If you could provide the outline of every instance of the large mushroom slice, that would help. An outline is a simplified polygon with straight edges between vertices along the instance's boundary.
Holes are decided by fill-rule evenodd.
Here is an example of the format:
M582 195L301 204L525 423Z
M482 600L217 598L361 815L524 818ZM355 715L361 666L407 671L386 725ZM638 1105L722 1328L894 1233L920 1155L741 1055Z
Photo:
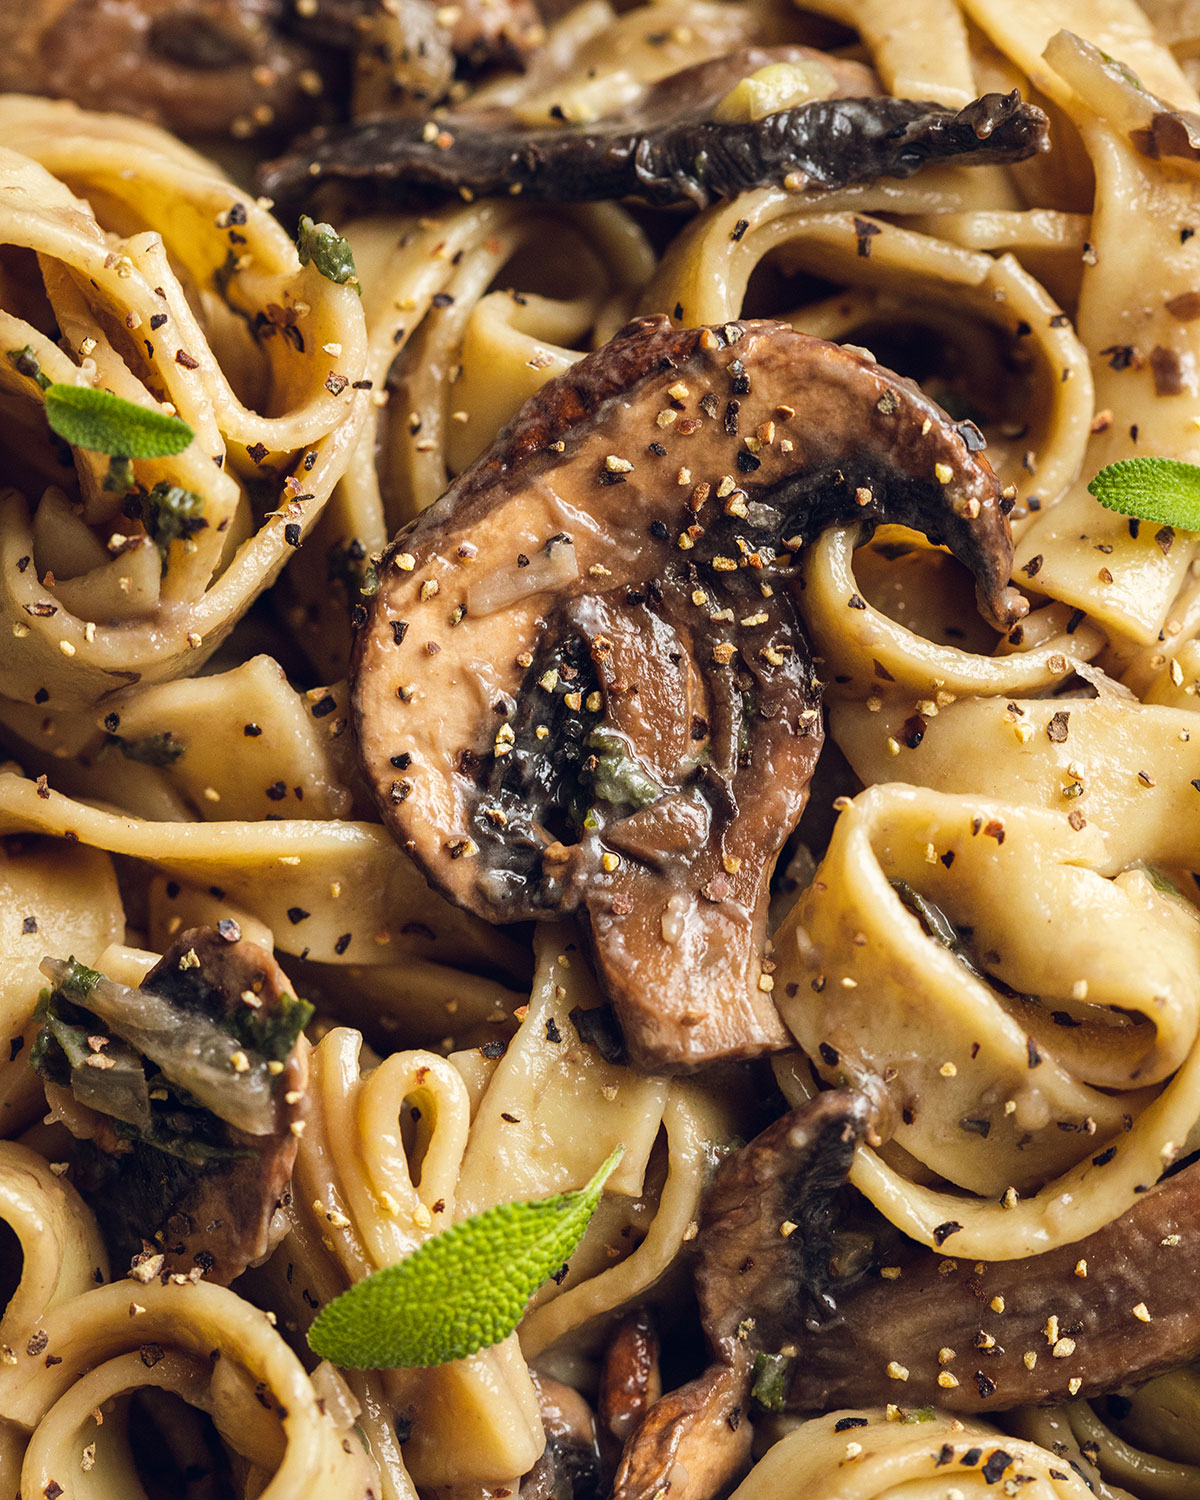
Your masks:
M739 110L736 85L773 61L772 55L752 49L697 65L646 86L641 99L594 123L533 129L516 115L496 109L442 113L433 125L423 118L375 118L315 130L261 172L261 186L277 200L309 193L317 182L334 181L350 187L372 204L406 204L416 188L473 197L520 192L526 199L568 202L630 198L659 207L687 204L700 208L758 187L776 185L795 190L828 189L885 176L908 178L929 161L1000 162L1025 159L1048 146L1046 115L1016 95L988 94L957 112L935 103L864 95L875 91L867 72L830 57L814 97L763 115ZM785 65L820 55L793 47L775 52Z
M46 1082L48 1098L77 1138L71 1178L95 1212L116 1265L156 1255L168 1271L198 1270L224 1285L266 1254L279 1237L274 1222L290 1181L305 1104L308 1048L300 1033L313 1008L297 997L270 953L223 926L185 931L137 988L128 987L70 960L47 958L41 967L53 985L39 1001L43 1024L30 1059Z
M1023 604L1006 586L1011 560L1005 501L971 424L955 425L914 386L861 354L766 322L682 331L653 317L640 321L539 391L485 455L391 545L379 568L380 588L359 630L351 682L361 755L387 825L435 883L459 904L495 922L584 914L600 974L635 1062L644 1068L691 1068L721 1057L748 1057L785 1044L763 956L769 880L778 851L801 814L821 742L819 689L795 607L797 550L825 525L898 521L946 544L975 574L985 610L1002 622Z

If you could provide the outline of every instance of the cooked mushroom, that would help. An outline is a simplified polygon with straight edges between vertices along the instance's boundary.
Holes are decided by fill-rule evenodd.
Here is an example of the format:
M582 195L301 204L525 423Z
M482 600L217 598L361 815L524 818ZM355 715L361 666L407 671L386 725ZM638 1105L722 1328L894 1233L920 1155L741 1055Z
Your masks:
M495 922L585 914L600 975L635 1063L646 1068L692 1068L718 1057L748 1057L786 1044L763 954L770 868L799 816L821 743L819 690L795 608L795 553L807 538L836 521L900 521L947 545L974 571L983 603L995 619L1012 619L1022 603L1006 586L1011 556L1003 496L970 424L956 426L913 385L854 352L767 322L680 331L653 317L639 321L535 395L486 454L390 546L379 568L380 590L360 621L351 692L362 759L387 825L435 883L459 904Z
M78 1139L72 1181L94 1209L115 1264L128 1263L148 1244L165 1255L168 1270L199 1268L212 1280L227 1284L272 1245L272 1221L291 1178L307 1081L307 1050L299 1035L312 1007L291 995L289 982L269 953L222 923L223 929L194 929L184 933L136 990L114 982L74 961L46 959L41 968L53 984L40 1000L43 1024L30 1060L47 1082L47 1095Z
M707 1195L697 1249L696 1284L704 1327L715 1359L701 1376L652 1405L625 1447L613 1500L654 1500L666 1483L677 1500L709 1500L738 1478L749 1461L750 1423L744 1420L755 1376L761 1374L763 1353L792 1343L796 1326L811 1318L828 1316L831 1303L826 1287L846 1248L838 1240L838 1199L843 1195L854 1148L866 1132L869 1107L864 1096L842 1091L827 1093L777 1121L750 1144L725 1158Z
M655 1402L625 1449L612 1493L612 1500L653 1500L667 1491L677 1500L706 1500L725 1491L744 1471L749 1463L752 1428L745 1416L747 1382L742 1371L719 1363L711 1365L701 1376Z
M658 1363L659 1343L650 1311L645 1307L635 1309L618 1324L608 1341L597 1404L597 1426L602 1448L620 1450L663 1392Z
M311 121L313 78L319 91L322 60L313 50L281 34L282 0L45 0L0 6L0 89L69 98L87 108L122 111L159 123L183 134L210 134L235 128L245 134L268 125L294 128Z
M955 1412L977 1412L1092 1395L1134 1384L1200 1355L1200 1328L1195 1289L1200 1270L1200 1240L1196 1228L1200 1162L1150 1189L1126 1214L1088 1238L1035 1257L988 1263L954 1261L898 1236L876 1258L870 1272L836 1296L837 1308L819 1327L797 1328L799 1352L787 1380L786 1405L796 1411L896 1400L896 1382L887 1375L890 1360L909 1371L902 1392L907 1403L933 1402Z
M602 1492L601 1465L594 1417L584 1398L573 1388L531 1370L546 1438L546 1446L539 1460L521 1482L518 1500L597 1500Z
M725 1364L739 1369L762 1351L775 1352L788 1345L810 1324L822 1324L838 1307L832 1288L856 1275L860 1238L845 1227L845 1201L854 1197L846 1185L854 1151L866 1133L871 1108L864 1095L842 1090L826 1092L787 1114L723 1162L705 1199L695 1276L704 1330L716 1354Z
M787 186L795 190L839 187L884 176L909 177L929 160L1004 162L1023 159L1047 147L1047 121L1041 110L1012 95L989 94L956 112L933 103L891 98L821 98L746 121L713 119L713 111L731 85L719 63L703 63L648 86L640 105L591 124L532 130L508 114L461 111L441 114L432 130L424 119L375 119L317 130L261 172L262 190L278 200L306 192L325 179L349 185L373 204L408 203L415 188L473 196L521 194L528 199L562 202L633 198L657 207L690 204L698 208L761 186Z

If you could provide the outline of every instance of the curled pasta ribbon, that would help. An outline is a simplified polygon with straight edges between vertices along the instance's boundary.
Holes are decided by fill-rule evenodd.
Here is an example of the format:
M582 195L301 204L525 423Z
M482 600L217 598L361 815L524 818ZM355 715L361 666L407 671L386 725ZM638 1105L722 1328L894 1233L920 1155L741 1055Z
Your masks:
M455 1219L457 1182L471 1113L467 1088L451 1063L429 1052L397 1052L364 1074L359 1071L359 1034L340 1027L326 1036L312 1057L311 1109L294 1176L294 1229L272 1262L282 1297L319 1305L371 1271L396 1262ZM409 1473L421 1487L452 1483L515 1484L540 1456L544 1440L534 1389L514 1337L468 1358L428 1369L347 1375L364 1412L362 1421L374 1459L397 1495L410 1493ZM411 1420L412 1435L400 1456L393 1422L397 1410ZM287 1262L287 1277L278 1277L280 1260ZM309 1315L301 1306L296 1313L306 1323Z
M330 580L340 577L351 604L358 598L353 569L384 546L392 534L442 493L450 479L477 456L532 393L622 326L654 264L645 236L627 211L614 203L557 208L495 201L456 207L433 217L363 219L347 227L363 286L368 339L365 375L379 395L317 535L291 579L304 603L295 616L305 644L330 677L344 673L349 641L342 598L327 598ZM503 280L510 265L523 290L508 291Z
M913 706L885 701L878 713L862 703L838 702L830 709L831 732L858 775L868 783L894 777L938 792L972 794L977 788L979 764L987 764L989 793L1000 801L1045 809L1079 830L1094 824L1102 830L1110 868L1116 870L1140 861L1187 869L1195 868L1200 829L1200 737L1194 736L1194 710L1138 703L1107 690L1095 699L1038 699L962 698L925 720L919 745L891 751Z
M1145 89L1183 110L1197 109L1197 95L1139 7L1127 0L1084 5L1078 1L966 0L970 18L1077 126L1095 172L1095 197L1075 324L1091 357L1099 415L1079 481L1061 503L1045 513L1023 538L1016 557L1020 568L1038 559L1038 588L1053 597L1083 608L1109 629L1145 644L1157 636L1195 550L1190 540L1148 525L1132 536L1124 518L1104 511L1085 491L1086 480L1106 464L1144 452L1193 462L1199 450L1193 416L1200 372L1197 326L1173 314L1200 276L1200 247L1178 233L1195 206L1195 164L1175 159L1167 171L1135 144L1156 105ZM1140 88L1121 75L1122 65L1140 78ZM1130 287L1153 291L1130 298Z
M0 1135L7 1136L30 1124L45 1105L40 1082L28 1062L28 1050L37 1031L32 1014L45 981L38 967L45 954L72 955L93 966L102 950L125 935L125 919L112 862L106 854L93 849L37 844L0 850L0 1038L8 1044L0 1057Z
M686 327L738 318L754 272L765 264L786 274L808 272L847 286L853 291L784 314L799 330L832 339L874 345L892 329L907 340L920 327L934 348L943 343L956 350L959 364L978 373L972 391L1014 390L1013 366L1026 371L1026 395L1004 410L1004 420L1019 424L1021 439L1007 437L1004 423L988 423L989 458L1004 483L1014 485L1019 503L1057 499L1075 479L1085 452L1093 413L1092 379L1085 348L1048 292L1010 253L996 256L907 227L907 215L920 221L969 210L973 202L961 176L931 170L920 184L878 184L821 195L815 202L800 201L776 189L759 190L703 213L673 241L641 301L645 312L672 306ZM997 341L1012 348L1007 367L984 368L980 359ZM1026 455L1037 453L1033 474Z
M1073 1402L1057 1409L1023 1408L1006 1419L1013 1432L1066 1455L1086 1474L1103 1500L1132 1494L1150 1500L1195 1500L1200 1494L1200 1449L1196 1442L1196 1417L1200 1395L1200 1376L1190 1366L1157 1377L1127 1395Z
M0 240L35 253L38 275L8 281L0 298L0 356L29 350L22 367L0 357L0 399L14 439L9 474L18 487L0 496L0 611L5 617L4 685L10 697L83 708L117 688L194 672L262 589L272 582L315 521L350 453L364 405L365 328L356 292L301 264L290 238L263 208L202 159L148 126L79 111L70 105L10 96L0 106L0 166L5 184ZM41 413L41 379L104 389L152 410L174 409L196 436L177 457L134 460L134 481L148 491L161 482L200 496L203 523L188 536L155 546L140 522L125 515L123 489L107 489L104 455L56 446ZM22 312L44 299L62 344L49 340Z
M166 1284L124 1281L85 1292L44 1312L11 1362L0 1369L0 1400L10 1421L31 1434L21 1473L22 1494L67 1493L105 1497L139 1493L136 1466L121 1423L98 1424L94 1413L112 1398L146 1387L167 1390L210 1416L245 1475L245 1490L269 1500L299 1500L317 1491L336 1500L359 1500L372 1489L368 1456L344 1417L341 1425L323 1406L302 1365L262 1312L228 1289L179 1277Z
M47 1313L108 1277L108 1260L92 1215L75 1190L52 1171L43 1156L15 1142L0 1142L0 1218L15 1232L23 1258L19 1283L0 1321L0 1381L6 1381L20 1350ZM5 1416L13 1415L5 1404Z
M782 1015L822 1076L868 1088L889 1107L881 1132L893 1138L879 1153L860 1147L851 1180L910 1237L952 1254L995 1261L1029 1255L1077 1240L1119 1217L1185 1147L1197 1120L1200 920L1187 901L1159 891L1141 869L1119 873L1097 827L1073 828L1062 814L893 785L870 788L844 809L817 875L777 933L776 991ZM952 935L936 942L901 897L909 889L934 905ZM933 1186L909 1168L914 1159L946 1185ZM967 931L966 963L952 950Z
M853 571L858 528L832 529L823 533L805 554L803 609L817 655L823 658L832 698L862 698L907 690L924 699L932 687L938 704L943 707L948 695L1013 695L1039 691L1065 678L1074 660L1088 660L1103 646L1103 634L1085 623L1070 630L1066 615L1045 619L1046 639L1038 643L1034 634L1036 619L1026 631L1027 648L1006 655L988 656L932 639L890 617L865 598Z
M734 1493L733 1500L880 1500L902 1494L906 1500L940 1500L952 1492L967 1497L1004 1493L1004 1483L1014 1481L1012 1492L1032 1500L1090 1500L1091 1488L1053 1452L1030 1441L1010 1438L992 1424L935 1413L908 1414L890 1407L887 1415L879 1410L831 1413L803 1422L769 1449Z
M54 792L12 772L0 773L0 833L36 832L139 860L204 888L215 885L272 931L281 950L328 963L393 963L400 952L412 952L426 959L493 969L508 962L519 973L522 963L516 945L476 918L460 912L432 893L407 857L377 823L310 820L199 823L151 820L105 811Z

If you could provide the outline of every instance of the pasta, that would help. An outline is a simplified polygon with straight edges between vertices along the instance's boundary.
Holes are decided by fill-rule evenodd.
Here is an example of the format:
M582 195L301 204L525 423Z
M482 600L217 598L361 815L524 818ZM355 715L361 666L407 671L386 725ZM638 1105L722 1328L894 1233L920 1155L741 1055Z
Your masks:
M261 16L231 0L157 60L121 51L108 114L62 98L0 95L0 742L0 1123L0 1491L28 1500L304 1500L740 1500L1005 1494L1147 1500L1200 1493L1194 1306L1200 906L1200 564L1192 530L1103 508L1087 487L1099 470L1135 457L1200 461L1200 42L1193 7L1160 0L820 0L458 7L308 1ZM566 1202L609 1171L589 1225L504 1338L442 1361L365 1370L319 1358L306 1340L315 1313L509 1203ZM62 83L60 6L1 30L35 87L95 104L96 80ZM63 390L128 424L189 434L173 451L62 428ZM479 197L457 133L508 160L508 190ZM636 183L630 200L596 199L597 141Z

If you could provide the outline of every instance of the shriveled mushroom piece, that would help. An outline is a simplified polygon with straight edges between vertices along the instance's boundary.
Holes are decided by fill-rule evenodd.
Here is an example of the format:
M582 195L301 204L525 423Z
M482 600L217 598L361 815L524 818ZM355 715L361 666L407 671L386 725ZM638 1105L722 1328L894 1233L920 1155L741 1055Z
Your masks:
M481 196L519 192L528 199L562 202L632 198L659 207L688 203L700 208L758 187L785 185L794 190L838 187L883 176L908 177L930 160L1003 162L1023 159L1047 147L1047 121L1041 110L1012 95L988 94L957 112L933 103L891 98L833 97L853 82L843 63L827 69L828 85L807 101L759 116L752 106L742 109L732 89L768 61L736 55L737 76L732 76L729 58L703 63L648 85L641 100L593 123L532 130L507 112L443 112L432 130L425 119L375 119L317 130L262 172L262 190L279 200L330 179L353 187L373 204L405 202L416 188Z
M324 60L309 47L282 34L283 0L32 0L26 4L0 4L0 89L73 99L86 108L123 111L187 134L208 134L235 129L246 134L264 125L296 127L311 119L313 78Z
M30 1059L46 1081L48 1098L78 1139L71 1179L95 1211L115 1265L127 1264L148 1245L170 1270L200 1269L212 1280L226 1284L269 1251L274 1240L272 1222L292 1174L307 1082L307 1045L299 1035L312 1007L292 995L290 984L268 951L224 928L187 930L135 990L70 960L46 959L41 968L53 984L39 1002L43 1024Z
M828 1316L833 1304L828 1288L837 1268L853 1257L857 1242L842 1240L839 1207L854 1151L866 1131L870 1106L861 1094L829 1092L787 1115L722 1163L706 1199L697 1247L696 1284L703 1324L715 1358L704 1374L653 1404L625 1448L614 1491L615 1500L653 1500L666 1483L679 1500L709 1500L738 1478L749 1462L751 1424L746 1420L752 1387L774 1376L775 1350L792 1345L795 1326Z
M637 322L535 395L486 454L392 544L379 567L380 588L359 630L351 684L361 754L385 820L399 841L452 900L494 922L585 914L600 975L635 1063L645 1068L691 1068L716 1058L756 1055L786 1043L763 964L769 876L779 849L799 817L821 742L819 691L794 604L796 552L806 537L839 520L903 522L948 545L975 574L985 609L1002 621L1023 605L1007 586L1011 553L1003 496L970 424L956 426L914 386L860 354L767 322L680 331L653 317Z
M906 1368L905 1402L933 1402L955 1412L976 1412L1097 1395L1187 1363L1200 1355L1200 1320L1196 1292L1200 1276L1200 1235L1196 1230L1200 1188L1200 1164L1193 1164L1145 1193L1128 1212L1093 1235L1040 1256L997 1262L953 1261L899 1237L875 1258L869 1272L837 1296L837 1310L818 1327L796 1326L799 1354L787 1373L785 1404L792 1410L831 1409L844 1404L895 1401L896 1384L887 1374L891 1360Z

